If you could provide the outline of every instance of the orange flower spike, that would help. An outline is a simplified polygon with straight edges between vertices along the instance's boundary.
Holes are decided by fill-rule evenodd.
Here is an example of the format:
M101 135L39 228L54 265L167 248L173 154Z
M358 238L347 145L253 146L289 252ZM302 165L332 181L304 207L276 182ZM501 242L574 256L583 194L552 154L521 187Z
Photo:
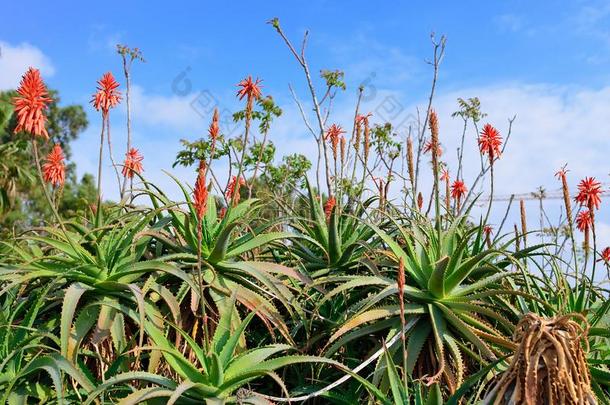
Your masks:
M494 163L492 162L501 155L501 151L502 139L498 130L489 124L485 124L481 133L479 137L478 142L481 154L488 156L490 163Z
M140 174L142 173L143 169L142 161L143 157L136 148L132 148L126 153L126 157L123 166L122 173L124 177L133 178L135 173Z
M219 113L217 108L215 108L214 111L212 121L209 128L209 134L212 141L216 141L217 138L219 134Z
M327 222L330 220L330 217L333 210L336 205L336 200L334 196L331 196L327 201L324 206L324 210Z
M111 73L107 71L98 82L97 91L93 96L91 101L94 107L97 111L101 110L104 115L107 115L110 109L115 107L121 102L121 94L118 90L119 84Z
M341 126L335 125L337 124L333 124L327 129L324 139L330 141L333 153L334 159L337 160L337 152L341 134L345 133Z
M39 70L30 67L27 72L23 75L18 89L17 90L18 95L12 100L17 119L17 124L13 133L25 132L48 139L48 133L45 127L46 121L46 117L44 111L53 100L48 96L48 91L40 75Z
M240 195L239 192L240 186L245 185L245 181L243 177L240 177L239 182L237 181L237 177L233 176L227 187L227 191L226 191L225 195L228 200L232 200L234 198L234 204L237 205L240 199ZM234 196L235 193L235 197L232 196Z
M567 182L567 170L566 166L562 167L555 175L558 179L560 179L562 183L562 188L564 203L566 209L566 213L571 233L573 229L572 210L571 205L570 194Z
M588 208L592 213L594 209L599 209L601 201L601 196L602 190L600 182L596 181L596 179L592 177L587 177L580 182L578 186L579 191L575 199L580 205Z
M208 193L205 176L206 172L205 167L205 163L201 160L199 167L198 174L193 192L193 202L198 220L201 221L207 209Z
M55 144L49 154L47 155L46 160L42 167L43 177L44 181L57 187L64 184L65 180L65 167L63 150L59 144Z

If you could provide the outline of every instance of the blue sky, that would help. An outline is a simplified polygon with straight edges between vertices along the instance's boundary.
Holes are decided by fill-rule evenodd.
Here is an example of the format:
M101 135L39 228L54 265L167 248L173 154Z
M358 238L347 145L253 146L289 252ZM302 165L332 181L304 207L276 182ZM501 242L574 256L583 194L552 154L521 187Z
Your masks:
M194 139L204 134L210 115L196 113L191 104L208 95L225 110L236 110L235 84L248 74L264 79L264 93L273 95L285 113L272 129L271 137L281 153L299 151L313 156L314 144L304 127L287 88L290 82L303 100L307 97L301 72L275 31L264 22L278 16L287 34L298 44L306 28L310 30L308 56L313 73L323 69L344 69L349 89L338 97L332 120L349 127L357 86L365 81L376 95L364 106L372 111L377 122L385 119L379 107L389 98L400 104L400 119L422 107L430 84L430 67L424 62L431 57L430 32L447 35L447 49L440 75L435 106L440 116L443 141L449 157L455 154L461 123L449 116L456 109L455 98L479 96L490 121L506 134L508 118L517 115L510 145L497 171L499 193L526 193L541 185L552 191L558 188L552 174L566 162L571 166L571 183L589 174L608 184L608 132L606 125L610 104L610 0L537 2L518 0L498 2L472 1L405 2L315 1L303 2L179 2L151 4L142 2L27 2L8 2L3 8L5 17L0 29L0 89L13 88L28 65L40 67L49 86L60 90L63 102L85 104L92 125L75 144L73 158L81 172L95 170L95 145L98 141L99 118L87 103L101 74L109 70L123 83L119 58L114 49L118 42L142 48L147 63L133 66L135 144L144 152L146 175L170 189L172 185L161 170L170 168L181 138ZM119 145L123 138L124 111L118 110L113 117L113 135ZM174 172L186 181L192 181L193 170L177 168ZM108 168L104 185L107 195L113 196L112 176ZM474 144L466 157L478 160ZM602 230L610 243L610 225Z

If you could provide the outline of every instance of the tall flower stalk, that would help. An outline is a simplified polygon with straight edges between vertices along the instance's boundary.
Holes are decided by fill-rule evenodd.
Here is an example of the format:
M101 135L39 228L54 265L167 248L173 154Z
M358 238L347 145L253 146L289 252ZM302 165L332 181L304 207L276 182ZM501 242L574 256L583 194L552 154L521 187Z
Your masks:
M262 95L261 91L260 78L253 81L251 76L248 77L237 84L238 87L242 87L237 91L237 97L241 100L246 96L245 123L245 130L242 148L242 154L239 162L238 171L236 178L242 180L243 165L247 149L251 124L254 101L260 99ZM232 207L235 203L235 199L239 192L239 184L237 187L237 192L232 194L231 203Z
M403 364L403 375L405 388L408 392L407 371L408 369L407 362L406 331L405 305L404 300L405 274L404 263L404 259L405 258L401 257L399 263L397 282L400 314L401 330L401 336Z
M117 45L117 52L121 55L126 87L126 98L127 120L127 143L126 150L131 151L131 106L130 101L131 85L130 87L131 79L131 67L134 60L145 61L139 48L132 48L122 45ZM123 182L121 189L121 199L125 192L126 182ZM132 186L130 181L130 190Z
M574 273L576 288L579 289L579 276L577 255L576 248L576 241L574 235L574 225L570 194L568 185L567 180L567 170L565 166L555 174L557 178L561 181L562 185L562 190L564 205L566 212L566 217L568 224L568 234L570 238L572 246L572 253L574 260Z
M585 232L585 267L586 267L588 256L588 242L587 240L589 228L590 229L593 237L593 255L595 256L596 248L595 215L595 210L599 209L601 202L601 196L602 190L601 183L592 177L587 177L578 184L578 193L575 198L576 202L587 209L588 216L584 216L587 214L581 212L582 216L579 228ZM592 273L590 281L591 285L593 284L596 272L596 262L595 257L592 264ZM579 219L577 218L577 224Z
M487 223L491 210L494 194L494 163L496 159L500 157L501 153L502 138L498 130L489 124L485 124L484 128L479 136L478 142L481 154L483 155L487 155L490 167L490 195L488 207L484 222Z
M441 226L439 182L439 151L440 147L439 138L439 128L438 117L435 110L431 109L429 115L429 126L431 135L430 144L430 150L432 157L433 181L434 200L437 231L440 239L441 230Z
M51 152L51 156L48 160L44 175L39 156L37 137L47 141L49 137L46 127L47 118L44 112L53 100L49 96L47 88L40 75L40 70L30 67L22 77L16 96L13 100L14 111L17 116L17 125L14 130L14 134L24 132L32 134L32 147L38 175L45 197L60 228L69 244L74 248L73 242L70 238L45 183L45 179L58 183L63 183L64 178L63 153L56 148Z
M102 116L102 128L100 136L100 145L98 167L97 187L98 191L98 203L101 203L101 198L102 192L101 188L102 170L104 139L105 129L110 137L109 130L109 111L120 103L121 99L121 94L118 90L119 85L116 81L111 73L107 71L98 82L97 90L91 101L95 109L101 112ZM120 189L120 178L118 174L118 169L113 161L119 184ZM111 150L111 144L109 140L109 149Z
M208 192L206 181L207 166L204 161L200 161L198 172L198 174L193 192L193 202L197 219L197 278L199 290L200 307L202 323L204 331L204 338L206 342L208 335L206 313L205 309L204 288L204 284L202 270L202 245L203 219L207 210Z
M450 176L449 171L447 168L443 168L441 173L440 180L444 182L445 188L445 203L447 216L449 216L450 212L451 212L450 201ZM449 218L446 220L449 221Z
M327 130L325 134L324 139L330 143L333 155L334 169L334 176L335 182L334 186L336 194L339 179L338 166L339 143L341 142L342 136L345 132L340 125L332 124Z
M460 180L455 180L451 187L451 197L455 200L456 204L456 214L459 215L461 208L461 204L462 200L466 194L467 190L464 182Z

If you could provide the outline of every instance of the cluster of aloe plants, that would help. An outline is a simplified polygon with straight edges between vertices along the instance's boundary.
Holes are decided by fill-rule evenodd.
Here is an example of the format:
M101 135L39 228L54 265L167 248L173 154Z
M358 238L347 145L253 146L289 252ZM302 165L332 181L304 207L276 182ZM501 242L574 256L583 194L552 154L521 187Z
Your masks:
M478 130L482 115L478 100L460 101L459 116L474 129L481 153L479 176L471 180L472 190L483 179L490 179L492 197L479 210L480 194L467 192L460 153L454 181L441 157L439 118L430 104L422 120L405 140L386 123L373 124L375 117L359 112L359 98L348 139L340 126L329 122L333 98L347 87L340 71L322 71L324 97L318 97L303 49L295 50L276 19L270 21L304 71L313 104L313 119L299 103L305 124L318 146L318 161L312 176L305 175L311 164L297 155L274 167L271 122L282 110L262 94L258 80L242 80L238 94L246 106L234 116L245 131L234 139L224 138L215 113L206 138L190 144L178 155L177 164L199 164L197 181L191 186L173 178L183 194L176 200L142 176L142 157L131 147L129 129L125 164L115 166L121 202L102 201L100 189L88 208L66 218L57 211L55 195L61 191L61 160L48 157L43 167L37 152L45 143L44 84L27 88L37 76L25 76L7 124L15 133L32 137L32 153L54 221L0 241L0 401L11 404L36 403L261 403L297 402L349 404L358 403L408 404L473 403L486 397L499 372L507 368L517 347L512 335L526 313L549 317L578 313L588 344L586 355L593 399L606 404L610 385L609 294L586 267L607 266L610 254L596 248L593 212L599 207L598 189L581 187L577 202L589 210L588 218L577 217L576 226L588 235L582 251L576 239L569 192L563 174L567 223L546 229L545 243L534 243L541 233L527 231L524 209L519 227L505 233L488 225L493 197L493 170L503 149L503 139L491 124ZM103 76L93 106L102 112L101 161L105 138L110 132L110 110L121 101L113 76ZM446 42L434 40L434 84ZM126 67L142 56L138 49L118 48ZM213 171L219 159L227 159L232 171L227 177ZM259 120L259 142L252 124Z

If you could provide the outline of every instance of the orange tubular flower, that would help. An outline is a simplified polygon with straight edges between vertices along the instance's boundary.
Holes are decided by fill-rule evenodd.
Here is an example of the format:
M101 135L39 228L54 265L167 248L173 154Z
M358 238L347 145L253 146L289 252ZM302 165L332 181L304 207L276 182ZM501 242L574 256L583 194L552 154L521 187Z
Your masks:
M602 192L601 187L601 183L597 181L593 177L589 177L584 179L579 183L578 188L579 192L575 198L576 202L587 208L591 211L598 209L601 202L601 198L600 196Z
M140 174L143 170L142 161L143 157L136 148L131 148L126 154L126 156L123 167L122 172L123 176L126 177L133 178L135 173Z
M439 180L444 181L449 181L450 177L449 176L449 170L445 168L443 168L441 172L441 177L440 175Z
M17 118L17 125L13 133L25 132L48 139L48 134L45 127L46 121L44 110L52 100L48 95L47 89L40 75L39 69L30 68L22 77L19 88L17 90L18 96L14 97L12 101Z
M467 191L467 189L463 181L457 180L455 180L452 185L451 188L451 197L457 200L461 200L465 195Z
M106 72L98 82L97 91L93 96L91 101L94 107L97 111L101 110L104 115L107 115L110 109L115 107L121 102L121 94L117 89L119 84L110 72Z
M259 99L261 96L261 80L257 78L254 82L251 76L249 76L237 84L237 86L242 88L238 90L237 95L241 101L247 95L248 100Z
M233 176L227 188L225 195L228 200L232 200L235 193L234 201L234 205L238 203L240 198L239 190L240 186L245 185L245 181L243 177L240 177L239 182L237 181L237 177Z
M340 140L341 134L345 133L341 126L335 125L337 124L332 124L327 130L325 136L324 135L325 140L330 140L331 145L333 153L335 160L337 159L337 148Z
M331 196L327 201L324 206L324 210L327 222L328 220L329 222L331 214L336 204L336 200L334 196Z
M206 185L205 172L205 163L201 160L199 167L198 174L193 192L193 202L198 220L201 221L207 209L208 194L208 190Z
M502 138L498 130L489 124L485 124L485 125L479 137L478 141L480 152L484 155L488 155L491 164L494 160L494 159L500 156L501 152L500 148L502 144Z
M42 167L43 177L44 181L57 187L64 184L65 178L65 170L64 155L61 147L59 144L55 144L50 153L47 155L46 160Z

